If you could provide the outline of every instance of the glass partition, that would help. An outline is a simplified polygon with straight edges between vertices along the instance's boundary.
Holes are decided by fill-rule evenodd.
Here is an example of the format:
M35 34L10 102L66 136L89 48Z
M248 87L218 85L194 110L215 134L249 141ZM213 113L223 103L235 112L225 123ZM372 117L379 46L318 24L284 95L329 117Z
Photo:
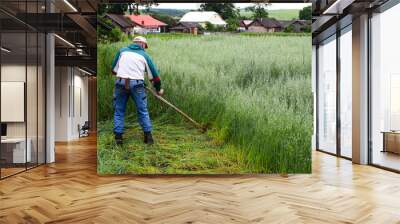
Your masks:
M371 158L371 162L376 165L396 170L400 170L400 65L399 61L400 43L399 45L400 34L397 29L393 29L393 27L398 27L398 21L400 21L400 5L397 5L379 14L375 14L371 19L372 38L371 49L372 64L371 81L371 109L370 113L371 119L371 137L372 143Z
M46 55L45 48L46 43L45 34L39 32L38 37L38 61L37 68L38 72L37 81L37 116L38 114L37 121L37 153L38 153L37 157L37 161L39 165L45 163L46 157L45 152L46 154L45 147L45 103L46 95L45 97L46 92L45 90L46 86L45 81L46 81L45 76Z
M26 133L27 133L26 114L26 81L27 69L26 62L27 58L26 43L26 33L15 33L13 32L7 33L2 32L1 37L2 54L1 59L1 119L2 133L1 140L2 178L25 170L27 162L31 162L31 158L32 152L29 147L30 143L27 144Z
M37 86L38 82L38 66L37 66L39 58L38 57L38 34L35 32L27 32L27 50L28 54L27 69L27 96L26 100L27 106L26 108L27 112L27 136L28 148L31 152L31 159L28 164L27 163L28 168L33 167L37 165L38 153L38 141L37 137L38 131L37 127L38 127L38 90Z
M336 153L336 74L336 34L323 43L319 45L318 52L318 149L324 151L331 153Z
M45 162L45 71L44 67L46 58L45 47L46 42L44 34L20 20L28 13L38 13L43 11L44 1L0 1L0 45L1 49L0 66L0 90L1 95L0 100L1 141L0 148L0 178L4 178L11 175L21 172Z

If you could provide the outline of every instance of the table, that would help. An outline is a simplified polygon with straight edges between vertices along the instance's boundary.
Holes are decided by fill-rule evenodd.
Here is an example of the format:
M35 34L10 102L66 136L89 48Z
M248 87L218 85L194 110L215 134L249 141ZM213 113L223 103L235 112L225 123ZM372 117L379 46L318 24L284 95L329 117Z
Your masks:
M26 138L4 138L6 139L1 139L1 155L1 159L5 160L5 163L21 164L22 163L31 162L31 156L32 158L31 149L32 142L30 138L24 139ZM25 152L25 146L26 142L28 143Z
M393 153L400 154L400 131L384 131L380 133L383 133L383 148L382 152L389 152Z

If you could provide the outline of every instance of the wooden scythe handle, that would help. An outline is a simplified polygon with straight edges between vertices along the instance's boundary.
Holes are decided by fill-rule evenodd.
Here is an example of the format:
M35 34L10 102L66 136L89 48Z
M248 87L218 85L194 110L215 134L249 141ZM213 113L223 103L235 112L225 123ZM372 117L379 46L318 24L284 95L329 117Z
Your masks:
M205 132L205 127L197 122L188 115L171 103L161 96L157 94L154 90L146 86L145 88L155 97L162 102L172 108L193 124L198 128Z

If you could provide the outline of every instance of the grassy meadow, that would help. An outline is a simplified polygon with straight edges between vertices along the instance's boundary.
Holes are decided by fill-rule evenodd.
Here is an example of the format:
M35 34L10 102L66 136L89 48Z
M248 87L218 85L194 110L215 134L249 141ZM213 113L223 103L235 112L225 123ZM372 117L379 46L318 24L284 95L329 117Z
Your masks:
M175 112L149 96L149 111L155 127L154 135L156 144L152 146L145 146L142 142L142 133L137 126L133 104L129 103L127 114L129 114L127 131L123 138L128 139L123 147L117 147L113 141L112 126L113 109L112 105L113 77L110 72L112 59L119 48L126 46L129 42L122 43L98 44L98 117L99 121L98 144L98 173L282 173L311 173L312 98L311 85L311 36L237 35L220 35L203 36L174 35L149 36L149 53L160 71L165 97L199 122L210 125L210 130L203 134L192 128Z

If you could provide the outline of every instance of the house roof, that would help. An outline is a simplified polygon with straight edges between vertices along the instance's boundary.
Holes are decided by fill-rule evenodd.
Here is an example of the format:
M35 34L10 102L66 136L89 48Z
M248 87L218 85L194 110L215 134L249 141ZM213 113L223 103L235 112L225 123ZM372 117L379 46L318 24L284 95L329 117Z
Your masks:
M296 19L294 20L286 21L282 20L284 21L280 21L283 26L286 27L296 23L302 26L308 25L311 23L307 20L304 20Z
M180 22L177 24L180 24L185 27L187 28L191 28L198 27L199 25L199 23L195 22Z
M240 26L242 27L246 27L254 21L252 20L240 20Z
M114 23L118 24L121 28L125 28L134 27L134 23L129 19L122 15L116 14L111 14L107 13L106 16L107 18L111 19Z
M181 30L185 29L196 28L196 27L198 28L200 27L199 23L193 22L179 22L177 25L169 29L172 30Z
M104 22L102 19L98 19L97 21L99 26L100 26L105 29L110 31L111 29L112 31L113 27Z
M260 23L260 24L266 28L281 28L283 27L281 23L278 21L274 19L268 18L259 18L255 19L251 24L247 25L250 26L254 24L256 22Z
M131 21L138 25L142 27L149 28L155 28L163 26L167 26L168 25L154 18L149 15L130 15L128 16L127 16Z
M180 20L180 22L199 22L197 23L204 22L210 22L211 24L218 25L226 25L227 23L221 18L219 14L213 11L193 11L185 14Z

